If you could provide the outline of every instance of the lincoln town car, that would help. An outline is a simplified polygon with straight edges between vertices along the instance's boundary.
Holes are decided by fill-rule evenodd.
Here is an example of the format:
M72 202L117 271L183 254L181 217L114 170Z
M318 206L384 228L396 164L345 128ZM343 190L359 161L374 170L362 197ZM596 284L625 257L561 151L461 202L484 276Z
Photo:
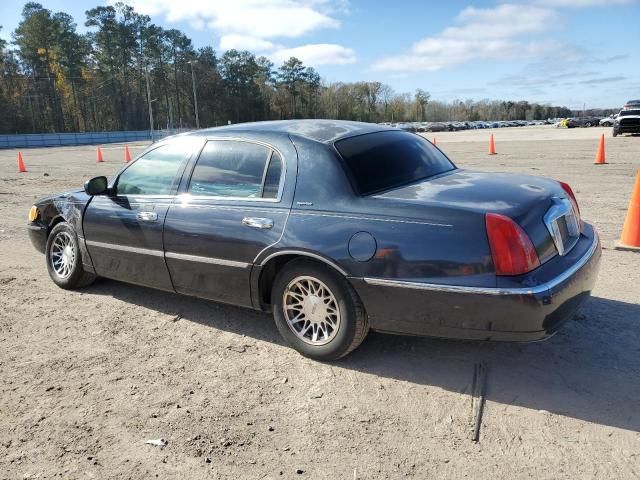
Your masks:
M559 180L519 174L491 173L460 169L438 148L420 135L383 125L331 120L297 120L240 124L189 132L154 143L111 178L99 177L88 180L83 187L39 200L29 211L28 231L35 248L44 254L50 279L64 289L84 288L100 277L273 313L276 326L285 341L303 355L319 360L335 360L353 351L371 330L390 333L477 340L536 341L552 336L589 296L596 279L601 252L597 230L581 218L578 202L570 186Z

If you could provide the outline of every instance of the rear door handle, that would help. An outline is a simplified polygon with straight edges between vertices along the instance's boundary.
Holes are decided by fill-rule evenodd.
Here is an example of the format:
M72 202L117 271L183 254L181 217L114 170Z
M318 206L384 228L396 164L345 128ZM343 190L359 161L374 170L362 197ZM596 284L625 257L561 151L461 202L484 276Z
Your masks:
M246 217L241 221L245 225L253 228L264 229L271 229L273 226L273 219L263 218L250 217Z
M144 222L156 222L158 217L157 213L155 212L143 211L136 214L137 221L138 220Z

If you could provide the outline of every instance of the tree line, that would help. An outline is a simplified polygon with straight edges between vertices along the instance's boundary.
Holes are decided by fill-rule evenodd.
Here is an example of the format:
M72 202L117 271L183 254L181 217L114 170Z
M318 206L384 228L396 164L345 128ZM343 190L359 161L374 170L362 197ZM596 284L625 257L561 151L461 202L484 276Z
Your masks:
M432 100L428 92L418 88L413 94L395 92L390 86L380 82L325 82L314 68L293 57L277 67L268 58L245 51L230 50L220 54L210 47L196 48L183 32L158 26L126 4L99 6L86 11L87 34L79 34L73 17L63 12L52 12L38 3L30 2L23 7L22 18L9 43L0 39L0 112L0 133L27 133L138 130L149 129L152 118L155 128L194 128L197 121L201 127L249 121L298 118L332 118L372 122L541 119L570 116L568 108L533 103L491 100L442 102Z

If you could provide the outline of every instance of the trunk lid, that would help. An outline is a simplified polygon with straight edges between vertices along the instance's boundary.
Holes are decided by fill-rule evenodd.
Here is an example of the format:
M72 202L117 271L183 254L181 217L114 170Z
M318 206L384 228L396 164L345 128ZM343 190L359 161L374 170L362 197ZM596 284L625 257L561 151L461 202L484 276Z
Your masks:
M567 194L557 181L546 178L520 174L480 172L457 169L441 175L379 194L377 198L402 202L410 211L420 207L427 215L430 209L440 210L441 208L471 212L481 215L489 212L504 215L516 221L527 233L536 249L541 263L553 257L558 251L547 222L558 220L548 217L545 223L545 216L556 204L566 205ZM561 222L560 235L567 234L563 217ZM557 208L553 211L563 210Z

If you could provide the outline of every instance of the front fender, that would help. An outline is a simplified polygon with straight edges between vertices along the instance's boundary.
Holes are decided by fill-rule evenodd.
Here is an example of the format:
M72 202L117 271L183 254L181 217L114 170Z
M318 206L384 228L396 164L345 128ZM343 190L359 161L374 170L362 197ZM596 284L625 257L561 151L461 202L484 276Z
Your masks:
M59 223L63 221L72 226L78 237L80 250L83 262L83 267L90 272L94 271L93 265L85 244L82 223L84 212L91 199L84 191L70 191L38 200L35 205L38 209L40 213L38 217L35 221L28 224L29 234L36 248L44 254L44 247L47 239L52 229Z

